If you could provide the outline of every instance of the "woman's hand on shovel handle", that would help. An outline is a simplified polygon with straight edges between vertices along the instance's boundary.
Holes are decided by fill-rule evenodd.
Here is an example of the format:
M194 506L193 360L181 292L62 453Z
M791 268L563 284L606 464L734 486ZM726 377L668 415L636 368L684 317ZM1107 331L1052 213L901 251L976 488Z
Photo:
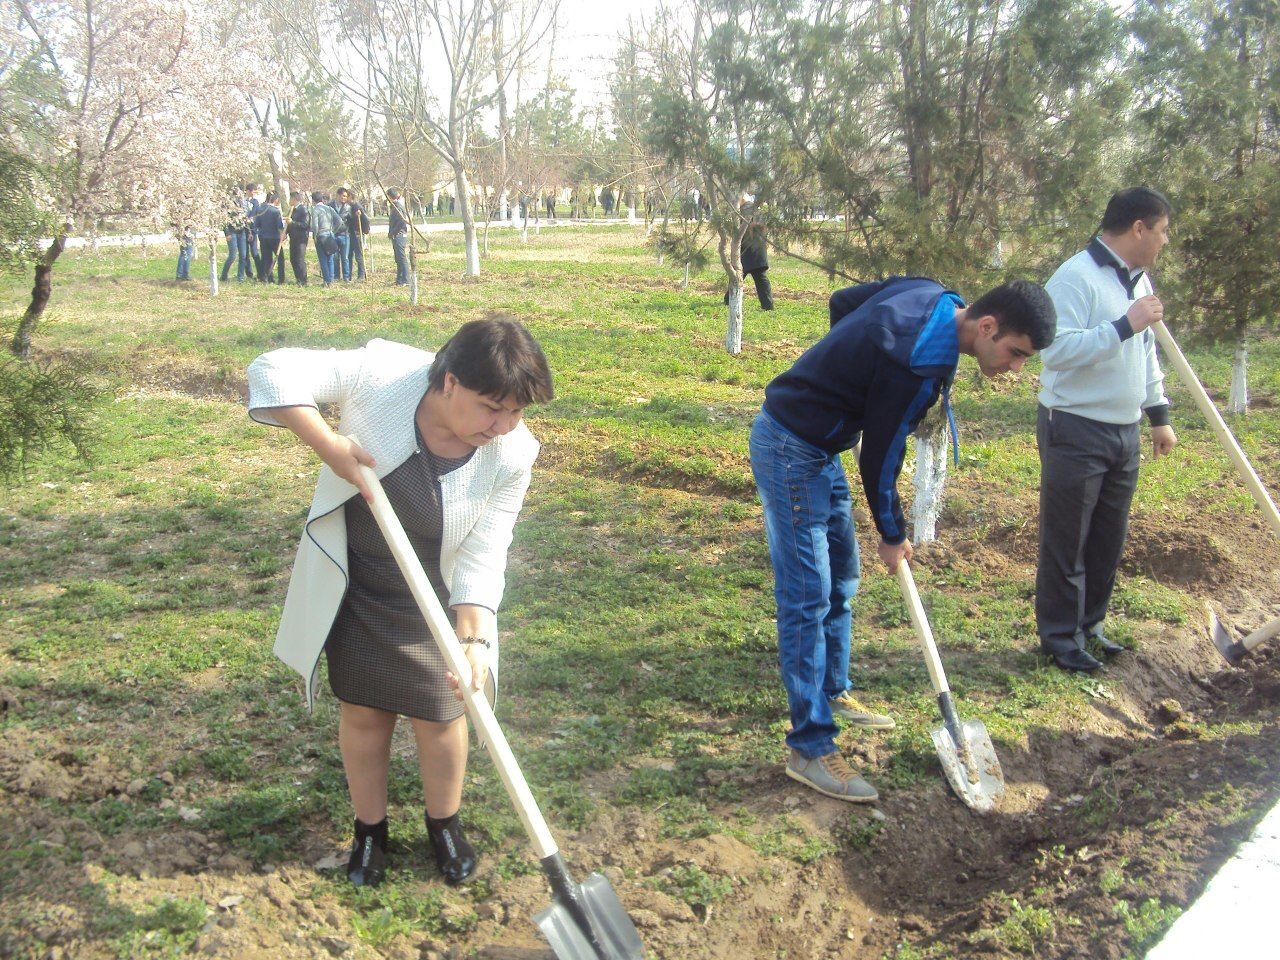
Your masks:
M489 674L489 659L491 655L488 649L480 644L464 644L464 652L471 669L472 681L471 685L473 690L478 691L482 690ZM447 675L456 699L463 700L464 696L458 678L451 672Z
M456 616L456 634L463 646L463 650L471 669L472 678L471 685L473 690L482 690L487 678L491 661L494 654L493 639L496 635L496 621L491 611L484 607L471 604L459 604L452 607ZM457 699L464 699L459 679L450 671L448 679ZM476 642L468 642L464 638L476 638Z
M899 566L904 561L910 561L913 555L913 548L909 539L905 539L899 544L888 544L882 539L877 546L877 551L880 559L886 566L891 574L896 574Z
M1153 448L1153 457L1157 459L1172 452L1177 443L1176 435L1172 427L1168 425L1153 426L1150 431Z

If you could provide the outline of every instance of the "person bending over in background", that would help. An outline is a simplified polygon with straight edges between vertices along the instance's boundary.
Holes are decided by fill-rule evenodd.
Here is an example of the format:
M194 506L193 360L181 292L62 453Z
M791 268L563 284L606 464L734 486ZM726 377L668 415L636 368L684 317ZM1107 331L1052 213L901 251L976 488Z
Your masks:
M356 885L376 885L383 877L387 837L387 785L392 735L400 714L409 717L417 743L427 828L440 871L448 883L462 883L473 871L476 857L459 820L469 735L460 694L367 503L370 493L357 467L362 463L376 470L443 606L449 610L471 666L475 688L496 696L497 642L496 612L504 589L507 551L539 445L522 421L526 406L553 398L552 376L539 344L516 319L496 315L464 324L437 354L378 339L356 350L280 349L262 355L249 366L250 416L260 422L288 427L324 461L291 576L275 647L275 654L304 677L308 704L312 704L321 652L327 656L330 686L340 702L339 743L355 818L348 877ZM341 419L336 433L317 410L322 404L335 404Z
M835 799L871 803L879 794L848 765L836 746L836 715L864 729L893 728L893 719L870 711L851 696L849 674L851 605L860 580L860 561L852 517L850 492L839 454L862 442L859 464L866 499L880 538L877 554L891 573L913 555L895 485L905 457L907 436L940 397L950 420L949 391L961 353L975 357L984 376L1019 370L1027 358L1053 340L1053 305L1042 287L1021 279L991 290L967 307L957 294L926 278L893 278L837 291L830 299L830 332L766 387L763 407L752 427L749 445L751 465L761 502L774 576L780 668L790 710L787 775Z

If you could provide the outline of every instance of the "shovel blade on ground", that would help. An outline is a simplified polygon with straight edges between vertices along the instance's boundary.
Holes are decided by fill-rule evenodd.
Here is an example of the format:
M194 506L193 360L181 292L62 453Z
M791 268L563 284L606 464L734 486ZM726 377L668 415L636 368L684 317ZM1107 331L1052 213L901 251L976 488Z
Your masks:
M591 929L586 931L569 908L557 902L535 916L535 920L559 960L644 960L644 948L638 932L608 880L600 874L592 873L577 888L577 897Z
M979 720L967 720L960 727L968 749L972 766L967 766L945 725L934 729L931 733L946 779L959 798L970 808L983 813L992 811L1005 790L1005 781L998 757L984 724Z

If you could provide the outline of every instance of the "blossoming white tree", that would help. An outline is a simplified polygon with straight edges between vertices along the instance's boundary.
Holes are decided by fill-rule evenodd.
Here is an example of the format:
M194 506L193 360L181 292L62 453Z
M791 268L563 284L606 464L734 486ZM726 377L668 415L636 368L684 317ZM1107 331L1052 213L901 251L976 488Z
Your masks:
M226 185L257 154L257 141L246 121L244 96L237 90L245 71L217 42L215 24L204 8L183 0L0 0L0 14L6 23L17 24L17 37L57 80L56 94L41 107L51 132L41 162L56 175L57 194L46 199L57 215L52 241L37 262L31 302L19 323L10 349L21 358L30 355L31 338L52 294L52 269L73 233L92 233L107 216L149 227L189 224L196 228L216 228L226 216Z

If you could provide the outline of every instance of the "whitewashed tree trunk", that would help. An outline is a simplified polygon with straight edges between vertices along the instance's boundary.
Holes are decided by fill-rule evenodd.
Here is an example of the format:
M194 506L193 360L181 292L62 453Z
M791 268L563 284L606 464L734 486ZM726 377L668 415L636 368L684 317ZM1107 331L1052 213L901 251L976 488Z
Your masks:
M938 403L916 430L916 467L913 479L914 495L912 509L913 541L918 544L936 540L936 523L942 508L944 487L947 474L948 422L943 405Z
M410 268L409 286L410 300L411 304L415 306L419 304L419 282L416 258L416 247L411 247L409 252Z
M500 195L498 221L504 221L508 219L508 198L507 190L503 189Z
M690 280L690 265L687 261L684 266L684 273L681 287L682 291L688 288Z
M467 239L466 262L465 276L479 276L481 271L480 266L480 254L477 234L473 231Z
M628 206L627 211L628 225L636 225L638 222L636 215L636 210L634 203Z
M1242 338L1237 344L1232 365L1232 373L1228 407L1228 413L1233 414L1247 414L1249 402L1248 389L1247 367L1248 353L1246 341Z
M210 292L211 296L217 296L219 293L219 273L217 261L216 243L216 239L211 237L209 241L209 276Z
M742 345L743 311L743 288L741 278L731 278L729 286L728 321L725 344L728 352L734 355L740 353Z

